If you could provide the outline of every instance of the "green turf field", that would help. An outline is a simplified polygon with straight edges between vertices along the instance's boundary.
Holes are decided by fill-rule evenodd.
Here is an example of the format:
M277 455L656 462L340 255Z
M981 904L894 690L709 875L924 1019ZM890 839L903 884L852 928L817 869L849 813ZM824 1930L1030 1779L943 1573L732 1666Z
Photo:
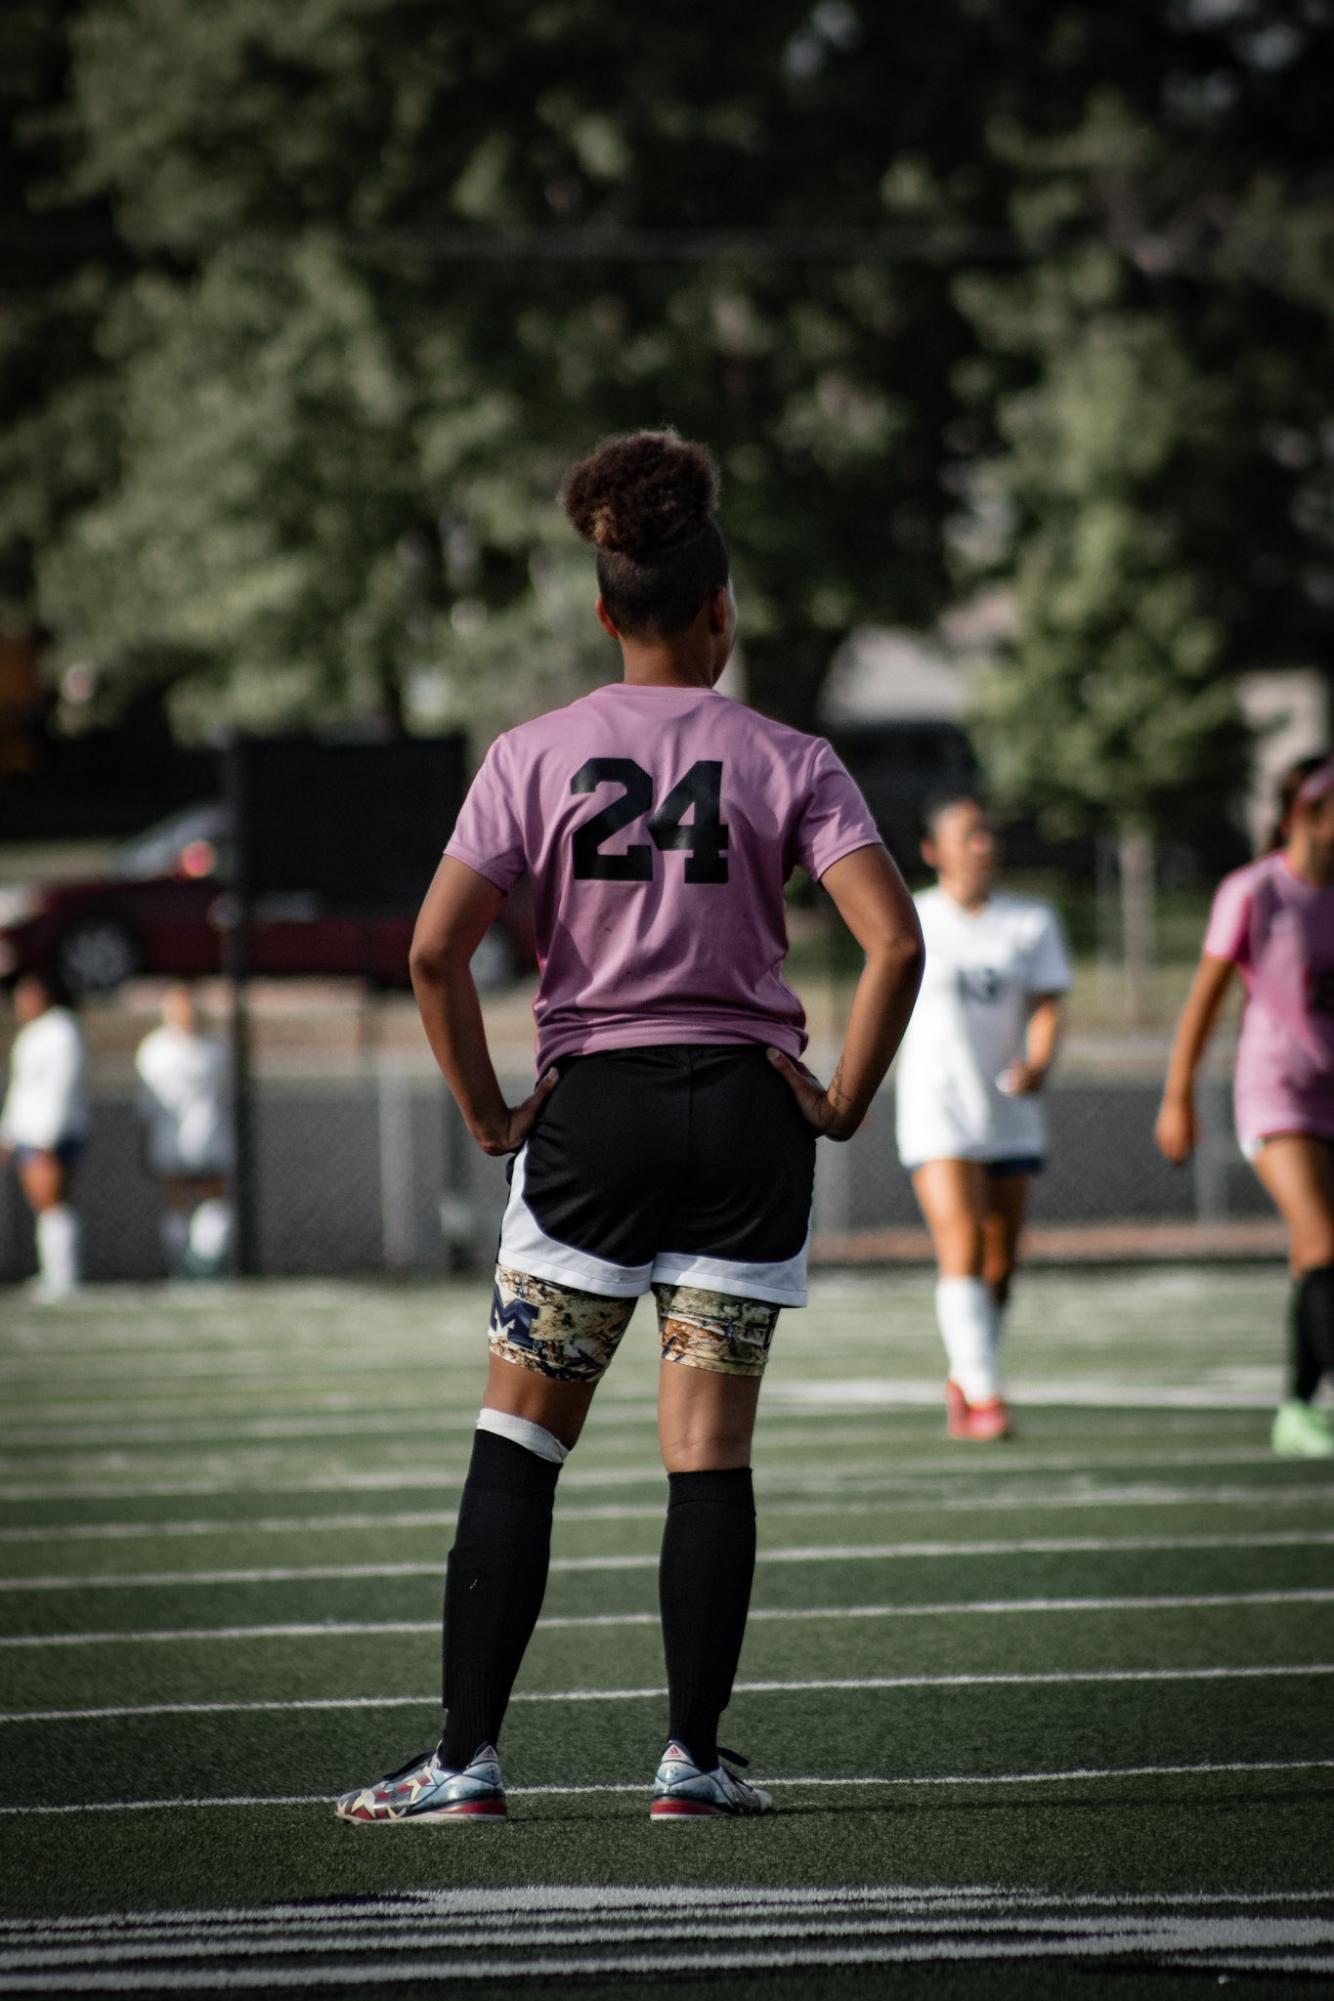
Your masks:
M561 1483L549 1597L504 1733L510 1823L360 1830L333 1821L328 1795L400 1763L434 1739L439 1580L481 1379L484 1289L277 1285L179 1294L114 1288L56 1309L0 1294L6 1397L0 1480L0 1754L4 1795L0 1993L465 1987L466 1991L702 1995L1119 1995L1320 1989L1334 1977L1334 1465L1272 1460L1267 1415L1279 1383L1284 1278L1274 1270L1030 1276L1013 1318L1011 1358L1021 1435L1000 1448L945 1441L929 1282L922 1275L821 1279L810 1310L781 1322L758 1434L761 1557L740 1685L723 1728L782 1809L765 1822L650 1825L646 1799L665 1724L654 1571L665 1488L655 1455L651 1318L643 1307Z

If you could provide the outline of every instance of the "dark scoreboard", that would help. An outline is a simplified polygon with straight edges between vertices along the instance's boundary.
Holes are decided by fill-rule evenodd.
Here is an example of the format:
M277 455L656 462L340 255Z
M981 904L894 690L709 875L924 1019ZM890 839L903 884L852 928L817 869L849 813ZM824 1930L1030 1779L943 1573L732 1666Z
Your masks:
M467 783L466 739L460 734L435 738L347 741L300 737L236 738L226 748L226 788L235 843L234 887L244 903L281 894L313 897L326 909L360 913L415 912L434 873L464 797Z

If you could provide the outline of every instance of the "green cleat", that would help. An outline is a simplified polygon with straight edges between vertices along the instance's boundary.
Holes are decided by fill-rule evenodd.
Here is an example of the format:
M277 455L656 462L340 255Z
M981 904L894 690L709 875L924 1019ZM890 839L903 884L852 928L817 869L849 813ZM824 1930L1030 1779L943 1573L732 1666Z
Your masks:
M1327 1414L1308 1403L1294 1399L1283 1403L1276 1412L1271 1433L1271 1445L1274 1452L1284 1456L1307 1457L1334 1457L1334 1428Z

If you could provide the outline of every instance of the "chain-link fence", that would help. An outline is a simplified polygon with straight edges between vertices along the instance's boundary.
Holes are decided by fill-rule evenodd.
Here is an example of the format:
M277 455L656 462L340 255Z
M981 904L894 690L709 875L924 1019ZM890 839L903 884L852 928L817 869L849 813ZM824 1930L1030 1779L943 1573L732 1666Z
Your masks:
M265 1274L435 1273L486 1269L492 1259L504 1191L505 1162L487 1159L472 1145L428 1058L398 1048L297 1064L290 1055L256 1068L254 1095L257 1262ZM1073 1053L1047 1095L1051 1163L1033 1190L1033 1244L1040 1253L1077 1256L1276 1250L1281 1241L1267 1201L1235 1145L1226 1083L1220 1073L1201 1083L1202 1143L1190 1170L1173 1170L1156 1152L1151 1134L1160 1090L1160 1051L1105 1052L1092 1068ZM94 1076L92 1135L78 1174L75 1201L83 1219L85 1272L90 1280L144 1280L163 1273L157 1188L145 1171L131 1078L112 1070ZM813 1248L816 1261L835 1262L925 1253L914 1196L894 1150L892 1089L885 1090L858 1136L845 1145L822 1143L818 1152ZM0 1188L0 1283L21 1279L35 1268L31 1221L11 1173ZM530 1077L503 1077L513 1101L531 1088Z

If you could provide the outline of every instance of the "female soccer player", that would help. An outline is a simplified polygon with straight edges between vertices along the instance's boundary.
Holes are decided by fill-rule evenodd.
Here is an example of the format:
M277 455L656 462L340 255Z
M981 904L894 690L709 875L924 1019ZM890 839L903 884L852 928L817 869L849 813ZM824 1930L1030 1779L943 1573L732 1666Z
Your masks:
M200 1032L192 990L185 984L170 986L162 1002L163 1023L143 1040L136 1054L137 1108L144 1131L147 1166L161 1187L160 1239L169 1277L212 1279L226 1270L231 1233L227 1182L232 1163L227 1047L219 1038Z
M88 1123L84 1046L78 1023L54 974L30 973L17 980L13 1001L22 1025L12 1046L9 1090L0 1117L0 1159L13 1156L24 1195L34 1215L39 1265L36 1296L50 1302L66 1297L78 1287L81 1275L79 1222L69 1199L74 1170L86 1139Z
M1046 903L996 892L997 842L987 812L974 793L943 796L929 807L922 851L938 883L915 899L928 953L921 999L904 1040L896 1077L898 1149L932 1236L937 1262L936 1313L949 1364L946 1399L949 1435L979 1442L1004 1437L1011 1422L1001 1391L999 1347L1032 1177L1042 1169L1046 1135L1038 1098L1055 1058L1062 1026L1062 997L1070 983L1070 968L1058 918Z
M1291 1393L1276 1413L1270 1438L1276 1453L1299 1456L1334 1456L1334 1425L1312 1402L1323 1376L1334 1374L1334 757L1308 758L1290 768L1280 787L1280 815L1270 853L1225 877L1216 893L1200 962L1177 1029L1155 1136L1167 1159L1184 1164L1196 1144L1193 1083L1235 968L1240 969L1247 994L1236 1058L1234 1105L1239 1144L1287 1225L1291 1279Z
M763 1813L771 1799L722 1765L716 1730L734 1684L756 1553L749 1449L760 1384L780 1307L802 1305L816 1136L846 1139L857 1129L898 1045L920 979L921 939L910 899L858 791L826 743L769 721L714 691L732 648L736 621L725 546L714 519L718 472L707 451L666 431L615 438L573 469L562 495L571 522L597 549L598 619L620 646L625 679L498 738L471 789L419 917L411 964L427 1037L472 1134L487 1154L514 1154L491 1312L489 1376L445 1579L443 1737L437 1750L338 1802L341 1817L368 1823L505 1813L496 1738L545 1589L554 1485L640 1295L653 1290L661 1338L659 1430L670 1493L659 1575L671 1733L650 1804L654 1818ZM796 862L823 884L866 955L835 1077L826 1090L803 1069L804 1012L780 973L787 946L782 885ZM506 1105L494 1074L469 962L508 888L530 875L539 943L538 1088L517 1108Z

